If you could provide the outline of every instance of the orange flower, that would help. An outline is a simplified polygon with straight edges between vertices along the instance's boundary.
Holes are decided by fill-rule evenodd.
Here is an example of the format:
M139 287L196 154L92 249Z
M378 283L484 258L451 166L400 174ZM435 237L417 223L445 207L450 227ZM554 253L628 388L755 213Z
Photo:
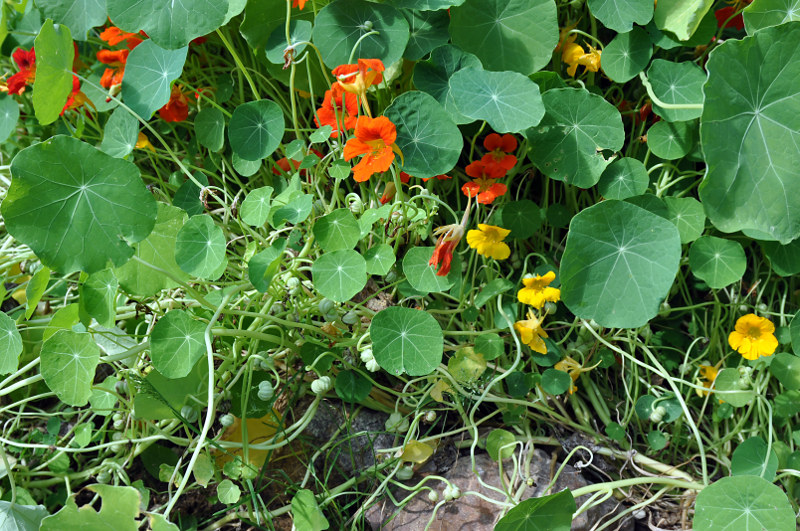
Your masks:
M370 110L366 98L366 91L370 86L379 84L383 80L382 73L385 69L381 60L377 59L358 59L357 64L347 64L336 67L332 72L343 89L358 96L367 114L371 116Z
M61 116L68 110L75 109L81 106L86 102L89 101L80 89L80 82L77 76L73 75L72 82L72 89L64 106L60 114Z
M348 161L359 155L364 155L361 160L353 169L354 177L357 182L367 181L373 174L387 171L395 158L395 153L402 155L395 142L397 134L395 125L387 118L383 116L374 119L367 116L359 116L355 128L355 136L348 140L344 148L344 159Z
M303 10L307 1L308 0L292 0L292 7L297 7L301 10Z
M111 46L115 46L125 40L128 49L131 50L140 44L144 40L138 34L125 32L114 26L110 26L103 31L100 35L100 39L106 42Z
M469 198L465 210L460 223L443 226L438 228L433 231L433 235L438 237L432 257L429 261L429 265L436 268L436 276L448 276L452 264L453 252L463 237L465 233L471 207L471 198Z
M161 118L168 122L178 122L186 120L188 116L188 101L185 95L179 86L176 83L172 88L170 98L167 104L162 107L159 111Z
M468 176L473 177L473 181L462 185L462 192L468 197L477 197L477 202L483 204L491 204L496 198L505 194L507 190L506 185L494 182L494 180L504 176L506 172L501 166L481 160L473 162L466 167L466 172Z
M334 82L330 90L326 91L322 106L317 111L317 116L315 116L315 122L319 128L323 125L330 125L333 129L331 137L335 138L339 136L340 125L343 123L345 131L354 128L356 123L358 111L358 97L354 94L349 93L344 91L338 82Z
M101 78L100 83L103 87L109 89L113 86L121 84L124 74L125 66L130 50L126 49L120 50L106 50L105 49L97 51L97 59L102 63L109 65L110 68L106 68Z
M19 68L19 72L13 75L8 79L7 86L9 94L22 94L26 86L35 80L36 67L35 60L35 52L33 47L28 51L18 47L11 56Z
M490 152L482 157L481 161L487 164L495 164L507 171L514 167L517 161L516 156L509 154L517 150L517 140L512 134L505 134L501 137L498 133L492 133L484 139L484 147Z

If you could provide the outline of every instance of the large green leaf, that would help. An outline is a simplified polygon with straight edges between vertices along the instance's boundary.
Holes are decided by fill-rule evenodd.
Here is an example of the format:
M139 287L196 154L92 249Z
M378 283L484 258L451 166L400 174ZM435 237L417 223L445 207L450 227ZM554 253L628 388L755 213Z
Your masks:
M229 141L235 154L245 160L252 161L260 160L272 154L279 145L284 131L284 121L283 114L278 104L270 100L251 101L237 106L231 117L228 130Z
M87 32L94 27L102 25L107 20L106 7L106 0L37 0L36 5L45 17L52 19L56 24L64 24L74 32L76 40L87 41Z
M433 96L444 108L450 115L451 119L458 124L468 123L473 120L462 114L457 108L450 89L449 80L453 74L464 69L483 69L480 61L475 55L462 51L459 47L447 44L433 50L429 60L417 62L414 68L413 79L414 85L419 89Z
M487 69L495 71L511 70L527 75L542 69L551 59L553 50L558 43L559 33L556 6L554 0L468 0L461 6L451 8L450 33L454 44L478 56Z
M139 126L139 122L136 117L123 107L118 107L111 114L103 130L103 139L99 147L102 151L111 156L117 158L123 158L133 151L138 138Z
M661 0L657 5L654 14L654 21L659 29L672 34L681 41L686 41L692 36L713 4L715 0Z
M0 501L0 529L11 531L39 531L42 519L48 516L47 509L41 505L21 505L19 498L16 503L12 504L8 501Z
M641 326L657 315L660 303L667 295L677 272L681 253L679 232L670 221L627 202L608 200L583 210L572 219L569 230L560 270L562 300L575 315L585 319L593 319L604 327L633 328Z
M401 58L409 37L409 26L401 12L393 7L360 0L336 0L321 9L317 15L313 30L313 41L320 50L324 63L331 68L350 62L351 50L355 49L354 58L373 58L382 60L387 67ZM375 34L363 37L374 30Z
M72 406L83 406L87 404L91 393L91 386L100 357L100 350L88 333L80 333L63 329L58 331L42 344L40 357L41 361L41 373L47 386L51 389L62 402Z
M75 495L70 496L63 507L55 514L47 517L42 522L41 531L63 531L68 529L86 531L103 531L111 528L117 531L136 531L139 527L139 523L136 519L139 515L139 506L141 502L141 495L135 487L96 484L85 487L90 491L99 494L102 501L99 512L94 509L90 504L78 508L75 501Z
M377 313L370 324L370 336L372 340L374 356L381 368L397 376L405 372L411 376L421 376L429 374L441 363L443 351L443 333L437 321L428 312L397 306L392 306Z
M33 103L36 117L42 125L49 124L57 120L73 87L72 72L74 49L69 28L62 25L54 26L53 21L48 19L42 27L35 40L36 60L36 75L33 87Z
M681 105L686 104L703 104L702 86L706 79L705 73L696 65L690 61L676 63L660 59L655 59L648 70L647 75L655 95L664 103ZM698 108L684 109L664 109L653 102L653 112L668 121L685 121L697 118L701 115L702 109Z
M22 352L23 348L22 339L17 329L14 321L4 313L0 311L0 374L8 374L17 370L19 356Z
M182 310L172 310L159 320L153 328L150 341L150 353L153 366L165 377L171 379L186 377L206 351L204 335L206 325L194 319L186 312Z
M515 72L492 72L478 69L457 71L450 79L450 91L459 111L469 118L487 121L493 130L499 133L517 133L540 123L545 111L538 85L525 76Z
M191 217L177 234L175 252L175 261L182 270L188 274L207 279L216 279L222 274L227 262L225 254L226 248L226 239L223 231L208 215L199 215Z
M582 188L587 188L596 184L609 162L603 154L602 150L618 151L623 147L625 135L619 111L602 97L582 89L565 88L548 90L542 97L547 112L539 125L525 131L529 142L529 157L542 172L551 178L569 183Z
M312 266L312 278L314 286L322 295L336 302L346 302L363 289L367 282L366 261L358 252L348 249L324 253Z
M450 40L447 31L449 23L449 14L445 11L421 11L417 9L410 9L402 11L409 25L409 39L404 54L404 58L414 61L421 59L437 47L445 44Z
M638 75L648 64L653 53L653 49L650 39L645 30L639 27L634 27L630 32L617 34L608 45L603 49L601 66L605 74L614 81L620 83L626 82Z
M706 487L697 495L693 528L697 531L782 530L795 530L795 515L789 500L781 488L758 476L733 476L723 478Z
M126 262L134 251L128 244L144 240L152 230L156 216L156 202L141 180L136 166L124 160L112 158L89 145L71 137L57 136L19 152L11 162L12 184L0 208L9 234L30 247L44 263L64 274L79 270L91 273L105 268L110 259L117 267Z
M752 475L759 476L769 481L773 481L778 467L778 458L773 448L769 450L767 444L760 436L755 436L747 439L737 446L732 455L731 460L731 472L732 476Z
M154 295L164 289L170 289L178 284L172 279L187 280L189 276L181 270L175 260L175 247L177 234L188 218L185 212L179 208L159 203L155 226L148 237L134 246L135 250L134 255L139 260L131 260L116 270L116 275L123 290L135 295L148 296ZM169 276L154 272L150 265L168 272Z
M397 144L403 154L403 170L409 174L421 178L428 178L451 171L458 161L463 145L463 138L458 128L440 104L431 95L417 91L409 91L398 96L386 110L385 114L397 127Z
M124 102L132 111L145 120L149 119L155 111L164 106L169 101L171 92L171 83L181 75L188 51L188 46L173 50L162 48L151 40L146 40L133 49L130 53L125 66L125 73L122 84L122 94Z
M651 20L654 10L654 3L649 0L588 0L588 6L594 16L607 27L619 33L625 33L631 31L634 23L641 25L645 25Z
M551 531L567 531L571 530L572 515L577 509L575 501L569 488L557 493L537 498L529 498L521 502L507 513L496 525L495 531L534 531L544 529Z
M749 236L764 240L777 240L784 244L800 236L800 136L800 44L800 24L787 24L760 31L753 36L739 40L729 39L712 52L707 65L710 77L704 88L706 101L701 119L700 136L706 163L706 175L699 189L700 198L712 223L723 232L743 231Z
M188 45L191 40L205 35L215 30L224 22L228 9L228 0L183 0L179 1L149 0L107 0L108 17L121 29L128 32L137 32L143 29L153 42L167 49L177 49Z
M783 24L787 22L800 20L800 0L755 0L743 10L742 16L747 34L751 35L762 29Z

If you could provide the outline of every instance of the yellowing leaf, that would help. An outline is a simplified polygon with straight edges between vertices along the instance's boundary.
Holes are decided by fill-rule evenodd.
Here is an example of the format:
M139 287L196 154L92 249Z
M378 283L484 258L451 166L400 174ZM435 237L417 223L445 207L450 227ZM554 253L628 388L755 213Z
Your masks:
M400 459L404 461L411 462L418 464L423 463L429 459L433 454L434 448L428 444L414 440L411 440L403 449Z

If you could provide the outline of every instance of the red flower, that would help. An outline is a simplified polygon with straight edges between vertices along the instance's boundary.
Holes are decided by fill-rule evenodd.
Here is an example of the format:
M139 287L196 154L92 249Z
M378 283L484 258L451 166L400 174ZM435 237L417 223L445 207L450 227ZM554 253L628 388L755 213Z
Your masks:
M481 160L486 163L495 164L507 171L514 167L517 161L516 156L509 154L517 150L517 140L512 134L505 134L501 137L498 133L490 133L484 140L484 146L489 152Z
M101 86L108 89L121 83L124 75L125 66L130 50L126 49L120 50L106 50L105 49L97 51L97 59L110 67L105 69L100 81Z
M308 0L292 0L292 7L299 7L300 10L303 10L307 1Z
M159 111L161 118L168 122L178 122L186 120L188 116L188 101L185 95L179 86L176 83L172 88L170 98L167 104L162 107Z
M501 166L488 163L482 160L478 160L473 162L467 166L465 170L468 176L472 177L475 179L495 179L503 177L506 172Z
M68 110L77 108L83 105L86 100L85 96L80 90L80 82L76 75L72 77L72 90L60 114L63 115Z
M366 91L370 86L379 84L382 80L382 73L385 69L382 61L375 59L358 59L357 64L347 64L338 66L332 71L342 89L350 93L356 94L367 114L371 116L370 111L366 97Z
M100 35L100 39L106 42L111 46L115 46L125 40L128 49L131 50L140 44L144 40L138 34L125 32L114 26L110 26L103 31Z
M466 168L466 172L468 176L473 177L473 181L462 186L462 192L468 197L477 197L477 202L483 204L491 204L496 198L505 194L507 190L506 185L499 183L495 183L494 180L504 176L506 172L502 167L494 163L488 163L482 159L469 164Z
M357 182L367 181L375 173L381 173L387 171L395 158L395 153L401 154L395 143L397 134L395 125L387 118L382 116L374 119L367 116L359 116L355 128L355 136L348 140L344 148L344 159L348 161L359 155L364 155L361 160L353 169L354 177Z
M35 80L36 67L35 60L35 52L33 47L28 51L18 47L13 53L12 57L19 68L19 72L11 76L8 80L7 85L9 94L21 94L27 85L31 83Z
M464 229L462 225L449 225L435 229L434 234L439 236L432 256L428 264L435 267L437 276L447 276L450 272L453 256L453 252L464 235Z
M723 26L735 28L740 31L744 29L744 24L741 12L742 9L752 2L752 0L735 0L730 2L732 5L719 9L715 11L715 17L718 22L718 27L723 28ZM725 23L727 19L737 12L739 12L734 18L729 21L727 25Z
M338 137L340 126L343 121L345 131L354 128L356 124L358 109L357 96L344 91L338 82L334 82L330 90L326 91L322 106L317 111L317 116L315 116L315 122L319 128L323 125L330 125L333 129L331 137L335 138Z

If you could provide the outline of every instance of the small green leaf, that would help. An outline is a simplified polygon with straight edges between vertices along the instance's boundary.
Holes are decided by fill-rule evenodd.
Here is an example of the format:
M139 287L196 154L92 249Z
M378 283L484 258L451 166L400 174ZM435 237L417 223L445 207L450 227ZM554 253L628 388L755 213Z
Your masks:
M0 375L14 373L17 369L19 356L22 352L23 348L22 339L17 329L14 321L4 313L0 311Z
M481 288L474 300L475 307L480 308L486 304L489 301L513 288L515 284L503 278L499 278L491 281Z
M709 236L702 236L693 243L689 250L689 264L693 274L705 282L713 289L721 289L741 279L745 271L747 263L745 254L741 244L735 241Z
M552 395L559 395L568 391L572 384L572 379L568 373L557 369L546 369L542 375L541 385L545 392Z
M91 386L95 373L95 368L99 362L100 350L88 333L79 333L68 330L60 330L42 344L41 355L41 373L47 385L58 397L63 402L72 406L83 406L87 404L91 393Z
M107 416L111 414L118 400L115 391L115 386L119 379L114 376L108 376L102 383L95 385L90 394L89 401L92 412L101 416Z
M532 201L525 199L515 201L510 201L503 206L500 217L502 221L501 226L511 231L508 238L513 239L526 239L532 237L541 227L543 219L542 213L539 207Z
M42 339L46 340L50 337L57 331L61 329L71 330L76 325L80 322L79 313L79 303L73 303L61 308L54 313L43 334Z
M265 293L268 289L274 276L280 269L282 254L287 244L286 238L279 238L268 248L254 255L248 263L248 278L258 291Z
M677 63L655 58L648 70L647 75L655 95L663 102L669 104L702 104L704 100L703 95L703 85L706 80L706 75L700 67L689 61ZM653 112L670 122L691 120L700 117L703 108L689 109L665 109L660 107L654 102L652 106Z
M372 383L357 371L353 370L345 370L337 374L334 384L335 392L343 401L353 403L359 403L368 397L372 387Z
M268 219L270 210L270 203L273 191L273 187L268 186L253 189L248 193L241 206L240 215L243 222L251 226L260 227L264 225Z
M578 509L569 488L557 493L537 498L529 498L521 502L507 513L495 526L495 531L536 531L544 529L551 531L570 531L573 513Z
M284 117L279 105L270 100L264 99L256 101L251 101L237 106L231 117L228 129L229 142L235 154L247 161L254 161L266 158L276 150L280 143L284 130Z
M314 223L313 232L315 238L324 252L328 252L354 248L359 241L361 232L358 223L350 210L345 208L335 210L319 219Z
M702 204L692 197L672 197L668 196L663 198L667 208L668 214L668 219L674 223L678 229L682 244L690 243L700 237L704 231L706 219Z
M193 469L193 475L198 484L204 487L207 487L210 480L214 477L215 469L214 461L205 453L200 453Z
M649 184L649 178L646 167L639 160L628 157L623 157L611 163L603 172L598 183L598 191L607 199L625 200L645 193Z
M122 94L124 102L133 112L145 121L151 118L155 111L167 104L170 98L172 82L181 75L188 51L188 47L172 50L162 48L152 40L147 39L130 52L125 65L125 73L122 83Z
M697 126L695 122L670 122L664 120L654 123L647 132L647 143L654 155L666 160L673 160L681 158L688 154L695 147Z
M185 378L169 379L160 374L155 368L146 375L141 391L136 394L134 401L134 414L137 419L152 420L158 420L175 419L174 411L180 411L182 407L187 404L197 405L197 401L207 396L208 376L208 365L206 360L200 359ZM169 456L175 457L171 451L167 450Z
M456 278L460 277L460 260L457 255L453 255L453 264L451 267L451 272L446 276L438 276L433 268L429 263L434 251L434 247L417 246L409 249L406 253L403 259L403 271L412 287L416 290L423 293L446 291L452 286Z
M191 217L178 233L176 238L175 259L179 267L185 272L196 277L208 279L216 279L222 274L227 261L225 256L226 242L223 230L207 215L199 215Z
M512 457L516 446L516 438L513 433L503 429L494 429L488 434L486 442L486 451L493 460L498 461Z
M28 282L25 290L26 296L26 305L25 318L30 319L37 307L37 306L45 292L49 283L51 272L48 267L44 266L39 269L36 272Z
M219 109L215 107L207 107L200 110L194 118L194 129L197 140L201 145L214 152L220 151L224 145L225 127L225 121L223 112Z
M392 374L398 376L404 372L411 376L421 376L429 374L441 363L443 352L443 333L439 324L431 315L423 311L396 306L385 309L376 314L370 325L370 334L373 344L373 354L380 367Z
M656 430L652 430L647 434L647 438L648 444L653 450L658 451L666 447L668 440L666 436L661 432Z
M219 483L217 487L217 494L220 502L227 504L234 504L240 499L241 493L241 489L229 479L225 479Z
M346 302L363 289L367 282L366 261L357 251L347 249L335 251L323 254L312 266L312 277L315 288L324 296L336 302Z
M736 447L731 458L731 472L732 476L758 476L769 481L773 481L778 467L778 457L772 449L767 453L768 448L766 443L761 437L755 436L747 439Z
M476 337L475 342L474 350L482 355L486 361L490 361L496 359L504 353L504 343L501 337L494 333L485 333Z
M487 365L486 361L481 354L476 352L472 347L463 347L458 350L450 358L447 363L448 371L458 383L473 383L486 371Z
M307 489L300 489L292 499L291 505L291 509L294 520L294 526L298 529L310 531L322 531L329 528L329 523L319 507L312 491Z
M33 87L33 103L36 117L42 125L49 124L57 120L68 98L73 86L73 76L72 69L74 54L74 48L69 28L62 25L55 26L49 18L44 24L35 40L36 62L36 75Z
M125 108L119 107L114 110L106 123L103 133L103 139L100 145L100 150L112 157L119 158L123 158L133 151L138 138L139 126L139 122L135 116Z
M624 83L631 80L646 68L653 54L653 48L650 39L645 30L639 27L634 27L630 32L617 34L602 51L602 58L601 67L603 71L609 78L618 83Z
M754 395L753 390L742 390L740 383L740 376L738 370L734 368L726 368L719 371L714 382L714 390L719 392L715 394L717 398L736 408L745 406L753 401Z
M371 247L363 254L366 261L366 269L368 274L382 276L387 274L396 261L394 251L390 245L383 243L379 243Z
M116 298L118 286L118 281L112 269L105 270L91 274L79 289L80 304L79 309L82 323L88 327L94 318L101 326L109 328L114 326L116 315Z
M192 318L189 314L182 310L171 310L156 323L151 334L150 343L150 353L153 366L165 377L169 379L182 378L187 376L198 361L206 353L205 336L206 324Z

